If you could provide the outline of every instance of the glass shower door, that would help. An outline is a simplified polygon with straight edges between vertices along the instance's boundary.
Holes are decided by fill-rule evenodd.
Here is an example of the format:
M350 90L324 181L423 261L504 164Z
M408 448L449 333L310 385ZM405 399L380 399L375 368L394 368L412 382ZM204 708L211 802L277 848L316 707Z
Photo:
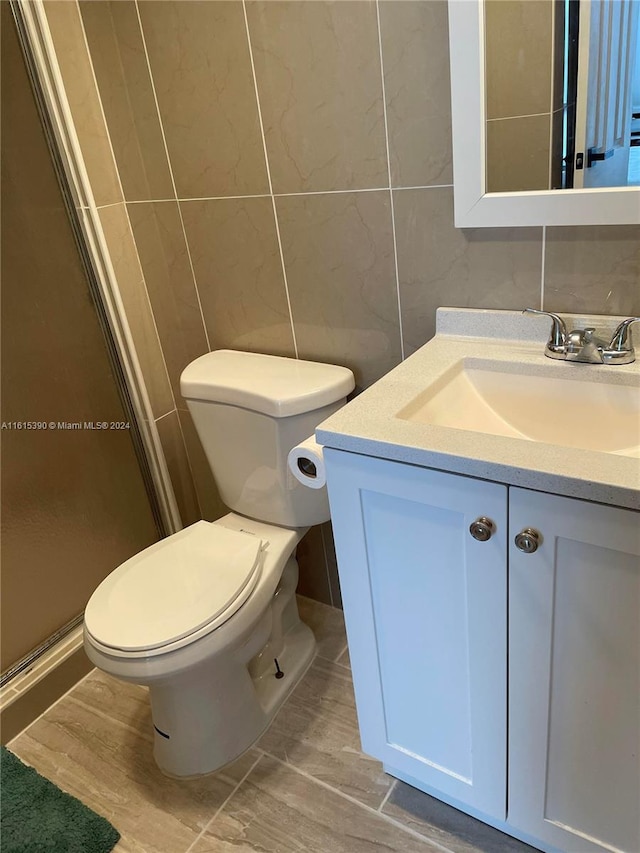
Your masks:
M91 285L90 272L83 263L70 211L58 178L25 65L9 3L0 3L2 18L2 394L1 406L2 482L1 670L9 676L63 630L77 622L92 591L117 565L162 536L136 428L126 408L126 394Z

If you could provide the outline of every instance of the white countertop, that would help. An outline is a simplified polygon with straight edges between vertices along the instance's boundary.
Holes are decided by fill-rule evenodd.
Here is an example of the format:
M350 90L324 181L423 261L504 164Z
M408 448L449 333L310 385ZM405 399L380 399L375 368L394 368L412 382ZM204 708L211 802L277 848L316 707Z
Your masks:
M550 328L550 318L524 315L520 312L440 308L437 313L436 337L319 426L316 431L316 440L324 446L357 453L461 474L516 486L640 510L640 458L421 423L397 417L398 413L462 358L478 358L504 362L506 368L515 363L543 366L551 372L576 371L575 377L586 381L633 385L640 395L640 358L632 364L622 366L575 364L544 358L544 347ZM563 315L569 329L593 325L605 339L623 318ZM607 415L593 411L559 411L557 417L600 417L605 430Z

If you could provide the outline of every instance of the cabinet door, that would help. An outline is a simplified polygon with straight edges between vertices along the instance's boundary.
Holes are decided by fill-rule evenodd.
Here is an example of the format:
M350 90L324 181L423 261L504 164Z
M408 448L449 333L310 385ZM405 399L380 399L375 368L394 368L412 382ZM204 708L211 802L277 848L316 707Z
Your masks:
M506 807L506 486L329 449L325 450L331 508L363 749L384 762L389 772L411 777L417 784L504 820ZM475 541L468 528L478 516L488 516L496 527L489 541Z
M638 853L640 846L640 521L639 513L518 489L510 489L509 766L509 823L568 853L587 853L605 850ZM514 546L514 536L524 527L536 528L543 538L535 553L524 554Z

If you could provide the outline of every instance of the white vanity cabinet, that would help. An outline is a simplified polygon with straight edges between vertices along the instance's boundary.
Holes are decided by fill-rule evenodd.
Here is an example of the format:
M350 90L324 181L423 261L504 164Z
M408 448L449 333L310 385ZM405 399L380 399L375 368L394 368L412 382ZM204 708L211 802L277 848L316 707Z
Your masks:
M403 776L502 820L505 816L506 790L506 696L507 592L506 559L507 487L384 460L325 449L329 492L363 749ZM474 541L469 532L470 523L483 516L492 520L495 531L486 542Z
M640 850L640 513L517 488L510 488L509 605L509 776L508 823L560 850L578 853L607 850L635 853ZM542 542L534 553L524 554L514 546L514 534L528 526L541 532Z
M544 850L583 853L594 851L640 852L640 533L638 513L334 449L325 448L328 483L363 749L381 760L390 773ZM518 551L513 538L527 527L541 533L535 552ZM468 528L480 516L492 521L491 537L476 541Z

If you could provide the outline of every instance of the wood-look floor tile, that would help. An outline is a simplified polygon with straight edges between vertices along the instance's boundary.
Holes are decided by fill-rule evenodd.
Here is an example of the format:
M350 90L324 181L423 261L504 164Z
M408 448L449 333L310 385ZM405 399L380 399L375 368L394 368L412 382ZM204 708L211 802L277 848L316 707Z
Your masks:
M310 627L316 637L318 655L329 660L335 660L345 648L347 643L343 614L341 610L305 597L298 595L297 600L300 619Z
M379 807L393 779L383 772L381 763L361 753L360 740L350 671L336 664L318 657L259 743L259 747L268 753L327 783L354 798L374 808Z
M398 781L380 811L376 812L394 780L383 772L379 763L361 753L342 612L300 596L300 613L317 635L320 653L259 744L222 772L194 780L172 780L162 775L153 761L150 708L146 688L121 682L96 670L9 745L20 758L113 823L123 836L114 853L210 853L309 851L313 853L367 853L381 850L423 853L443 849L458 853L534 853L533 849Z
M533 848L410 786L399 781L381 811L406 825L454 853L538 853Z
M146 730L148 726L146 698L143 691L138 702L129 687L119 684L125 694L116 711L121 718L125 717L124 706L129 706L129 720L124 723L109 715L109 703L105 702L102 710L97 710L70 696L52 708L37 722L12 742L11 748L17 755L59 786L111 821L121 833L126 853L184 853L255 761L258 753L250 752L220 773L193 780L175 780L167 778L159 770L152 759L152 746ZM79 694L84 697L101 682L97 679L79 686Z
M121 681L95 668L89 676L77 685L70 694L71 698L107 715L114 720L135 729L143 740L153 741L153 734L148 689L139 685Z
M214 820L194 847L192 853L239 853L243 851L259 851L263 853L289 853L305 851L312 853L371 853L399 851L406 853L429 853L438 849L386 820L378 814L361 806L275 760L265 755Z

